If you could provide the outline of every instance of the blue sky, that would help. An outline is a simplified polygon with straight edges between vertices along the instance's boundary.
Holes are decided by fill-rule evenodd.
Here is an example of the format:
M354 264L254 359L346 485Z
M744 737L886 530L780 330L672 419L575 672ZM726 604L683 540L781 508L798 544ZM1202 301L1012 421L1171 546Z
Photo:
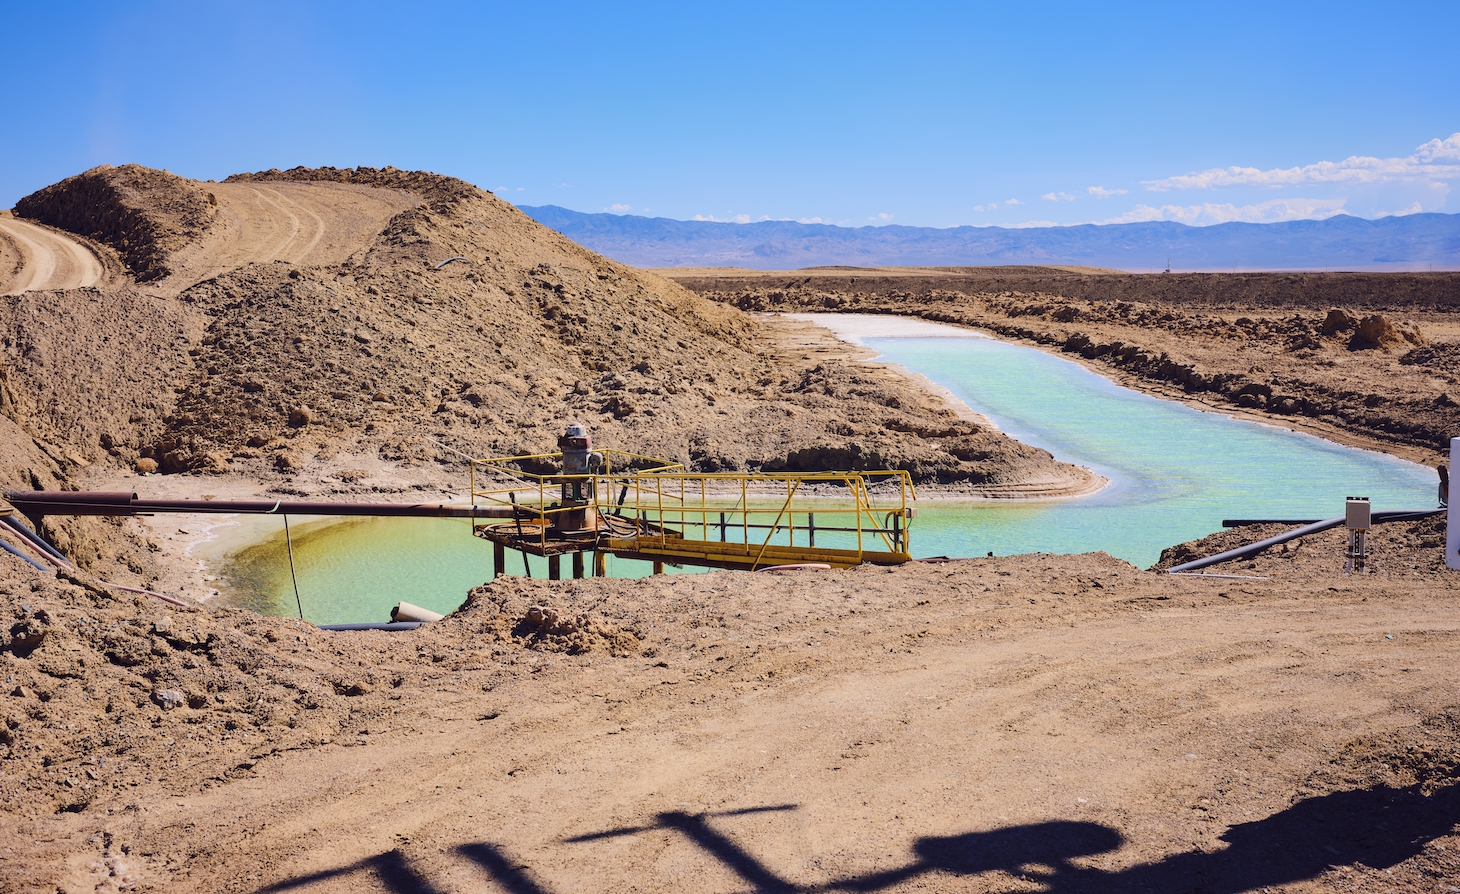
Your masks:
M389 165L458 176L518 203L685 219L818 221L844 225L1009 226L1168 219L1194 224L1460 210L1460 67L1454 60L1460 5L1454 2L1149 4L1037 3L656 3L248 2L21 3L6 3L8 116L0 143L0 206L98 164L138 163L202 180L275 167Z

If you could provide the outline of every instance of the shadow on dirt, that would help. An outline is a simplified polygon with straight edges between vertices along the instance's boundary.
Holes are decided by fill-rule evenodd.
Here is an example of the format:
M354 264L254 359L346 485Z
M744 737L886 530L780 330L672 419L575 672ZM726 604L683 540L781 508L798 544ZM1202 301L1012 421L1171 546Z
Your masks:
M1331 867L1359 863L1382 870L1419 854L1432 839L1451 833L1460 817L1460 783L1424 795L1418 786L1347 791L1306 799L1268 818L1231 827L1221 838L1230 846L1217 852L1188 851L1154 862L1114 871L1079 866L1075 859L1117 851L1127 841L1118 830L1092 822L1056 821L916 840L912 860L900 868L807 886L784 879L729 836L713 827L712 821L751 814L795 810L796 805L778 805L719 813L662 812L651 825L622 828L566 839L566 845L657 831L672 831L686 838L762 894L822 894L881 891L929 874L968 877L998 870L1041 885L1047 894L1151 891L1233 894L1315 877ZM400 894L435 894L439 889L398 849L345 867L281 882L259 892L282 892L357 873L371 876L388 890ZM458 847L454 853L473 863L508 894L551 894L551 890L495 845L478 841Z

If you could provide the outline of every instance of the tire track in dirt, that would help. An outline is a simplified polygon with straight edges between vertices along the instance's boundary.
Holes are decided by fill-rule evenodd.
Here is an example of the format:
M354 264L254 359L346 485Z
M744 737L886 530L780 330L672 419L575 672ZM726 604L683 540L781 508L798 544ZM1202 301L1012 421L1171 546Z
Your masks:
M279 252L279 258L297 264L301 263L313 253L323 238L326 228L323 218L305 205L282 195L276 190L263 187L257 187L272 194L277 200L281 209L292 218L296 226L294 238ZM304 231L312 234L302 246L298 245ZM307 217L312 222L306 231L300 215ZM291 206L298 210L299 214L292 213L287 206Z
M0 218L0 294L17 295L27 291L83 288L96 285L105 277L105 266L86 246L54 230L26 221L13 218Z
M259 253L255 260L261 261L279 259L285 259L285 252L298 236L301 228L299 218L291 212L277 192L264 187L250 187L257 193L259 198L274 211L269 220L276 227L281 220L286 222L282 228L286 231L278 243Z
M333 183L272 182L267 185L248 183L211 183L204 186L217 200L218 214L205 236L170 257L173 274L153 286L161 294L178 294L194 284L248 264L281 261L298 265L326 265L340 262L367 245L394 216L419 204L420 199L404 191Z

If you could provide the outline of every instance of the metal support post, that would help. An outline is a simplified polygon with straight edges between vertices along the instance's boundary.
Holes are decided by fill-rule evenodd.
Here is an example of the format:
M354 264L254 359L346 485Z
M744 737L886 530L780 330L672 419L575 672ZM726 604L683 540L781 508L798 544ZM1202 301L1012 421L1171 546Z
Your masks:
M1448 477L1446 483L1447 520L1446 563L1449 568L1460 570L1460 501L1455 500L1448 492ZM1451 439L1449 469L1453 471L1460 467L1460 437Z
M1345 520L1348 531L1348 540L1346 573L1367 573L1366 563L1369 555L1367 544L1367 535L1371 525L1371 509L1368 497L1348 497L1346 504Z

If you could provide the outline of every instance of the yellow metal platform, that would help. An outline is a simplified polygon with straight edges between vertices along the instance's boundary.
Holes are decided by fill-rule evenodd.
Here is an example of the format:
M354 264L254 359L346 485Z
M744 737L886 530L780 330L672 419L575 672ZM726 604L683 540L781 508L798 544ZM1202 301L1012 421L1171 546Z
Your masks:
M474 525L474 533L496 544L496 572L503 573L505 548L548 557L555 578L559 555L573 554L575 576L581 575L583 552L594 553L597 574L603 555L653 562L657 571L665 564L753 570L782 565L821 563L839 569L864 564L894 565L911 561L911 522L916 516L915 495L909 474L899 470L805 473L690 473L680 465L614 451L602 451L602 470L586 476L543 473L562 459L559 453L472 461L473 504L511 508L513 520Z

